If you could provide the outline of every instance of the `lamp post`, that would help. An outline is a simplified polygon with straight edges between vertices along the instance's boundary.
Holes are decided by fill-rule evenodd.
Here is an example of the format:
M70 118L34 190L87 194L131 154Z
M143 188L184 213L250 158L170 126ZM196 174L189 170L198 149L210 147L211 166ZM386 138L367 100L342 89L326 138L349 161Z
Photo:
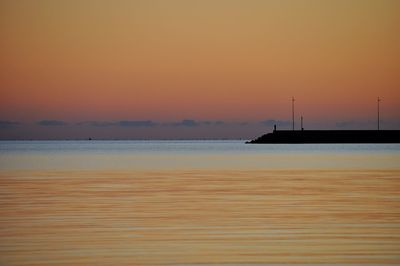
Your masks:
M301 130L303 131L304 130L303 125L303 116L301 116Z
M378 96L377 101L377 120L378 132L380 129L380 102L381 100Z
M292 129L294 132L294 104L295 100L293 96L292 98Z

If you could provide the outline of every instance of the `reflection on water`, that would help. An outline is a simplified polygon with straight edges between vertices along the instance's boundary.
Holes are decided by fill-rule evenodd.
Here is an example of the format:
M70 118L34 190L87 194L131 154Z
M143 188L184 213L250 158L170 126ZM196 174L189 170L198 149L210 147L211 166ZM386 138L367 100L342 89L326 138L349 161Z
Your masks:
M0 169L5 170L112 170L139 170L146 171L156 169L161 171L170 170L215 169L243 170L266 169L383 169L392 169L398 167L400 159L400 144L312 144L292 145L288 144L266 145L247 145L242 141L0 141Z
M303 153L279 150L280 162L286 157L288 166L297 165L293 160L303 159L309 167L298 170L264 166L259 161L255 170L237 155L230 156L232 168L208 162L221 157L223 151L171 151L171 162L176 161L175 170L160 162L165 154L156 151L120 152L123 160L135 156L141 161L152 160L153 168L150 163L141 167L113 164L118 152L111 151L108 166L105 154L86 150L76 153L77 158L103 156L103 166L88 164L77 171L70 161L55 170L47 164L37 165L23 161L21 170L3 164L20 156L25 160L35 160L36 156L49 156L50 151L14 150L2 147L2 167L0 173L0 265L108 265L253 264L293 263L312 264L400 264L400 167L392 167L399 158L397 149L367 151L326 150L322 152L305 147ZM255 152L243 152L243 157L263 159L273 155L257 149ZM383 165L381 169L371 169L372 158L379 160L390 158L391 162ZM61 149L53 154L58 162L75 154ZM206 161L201 164L184 164L184 155ZM356 160L357 167L350 168L340 157ZM335 168L332 162L323 162L328 158L339 162ZM316 158L316 163L306 162Z

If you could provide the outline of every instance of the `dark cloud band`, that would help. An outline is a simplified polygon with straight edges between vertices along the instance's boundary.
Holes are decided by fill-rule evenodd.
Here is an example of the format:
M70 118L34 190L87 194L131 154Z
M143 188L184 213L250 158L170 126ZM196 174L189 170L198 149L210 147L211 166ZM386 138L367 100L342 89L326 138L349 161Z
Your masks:
M40 121L39 121L35 124L42 126L64 126L68 124L68 123L65 122L60 120L42 120Z

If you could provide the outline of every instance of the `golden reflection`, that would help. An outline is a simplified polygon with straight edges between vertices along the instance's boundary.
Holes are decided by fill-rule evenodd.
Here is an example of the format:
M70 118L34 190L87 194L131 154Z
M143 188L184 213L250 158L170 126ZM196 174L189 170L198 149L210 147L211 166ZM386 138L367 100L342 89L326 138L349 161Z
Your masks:
M13 171L0 173L0 265L143 265L273 263L358 263L395 264L400 263L400 170L370 171L309 170L293 171L249 171L195 170L178 172L174 171L146 172L135 171L123 172L108 171L22 172Z

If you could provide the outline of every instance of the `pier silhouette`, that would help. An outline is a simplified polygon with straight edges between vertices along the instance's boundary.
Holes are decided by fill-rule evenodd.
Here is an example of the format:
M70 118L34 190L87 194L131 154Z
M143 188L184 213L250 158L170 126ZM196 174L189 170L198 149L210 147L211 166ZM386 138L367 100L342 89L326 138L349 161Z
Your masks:
M380 130L380 103L382 99L378 96L377 101L377 130L304 130L303 125L303 116L301 116L301 130L295 130L295 112L294 106L295 98L291 97L292 117L292 130L277 130L276 125L274 125L273 133L269 133L245 143L255 144L258 143L263 144L267 144L304 143L349 143L400 143L400 130Z
M400 143L400 130L303 130L276 130L276 126L272 132L245 143L275 144L284 143L325 143Z

